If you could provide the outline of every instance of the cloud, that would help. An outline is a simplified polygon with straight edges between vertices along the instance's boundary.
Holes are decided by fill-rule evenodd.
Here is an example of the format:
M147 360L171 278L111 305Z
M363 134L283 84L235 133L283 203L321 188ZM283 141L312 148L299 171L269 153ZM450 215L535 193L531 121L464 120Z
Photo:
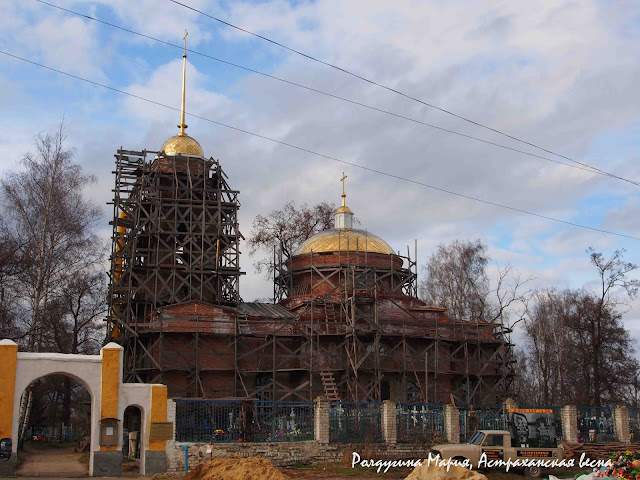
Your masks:
M0 7L0 44L5 50L17 55L21 55L73 74L88 76L96 80L105 80L100 65L106 60L107 48L98 42L97 25L89 20L84 20L76 16L70 16L50 7L38 8L29 2L8 2Z
M548 1L533 10L523 2L442 2L345 2L334 0L288 2L280 1L222 3L200 0L189 3L195 7L391 86L409 94L586 163L639 179L637 122L640 94L637 88L640 27L629 20L640 14L640 6L628 1L618 11L594 2ZM574 222L638 235L636 213L640 200L636 186L464 139L189 55L187 111L370 168L467 195ZM537 277L538 286L578 286L590 276L584 250L588 245L607 251L636 243L498 208L370 172L189 117L189 133L201 143L206 153L220 159L232 187L241 190L240 230L247 236L256 213L267 213L293 198L298 203L339 202L341 171L348 173L348 202L367 229L383 237L398 251L417 238L421 263L439 244L454 240L480 238L489 243L495 260ZM259 65L272 74L417 119L544 156L566 160L493 133L243 34L169 2L98 2L95 14L107 12L124 26L179 43L186 27L192 47L251 66ZM104 76L132 93L179 107L182 63L179 56L148 41L89 25L84 21L41 9L5 7L16 26L36 33L34 51L49 61L67 62L63 68ZM99 187L107 198L112 155L116 148L156 148L175 131L179 113L124 97L104 108L96 101L102 123L86 125L87 167L101 173ZM250 274L241 279L244 298L269 296L271 284ZM75 43L69 58L54 58L66 41ZM242 266L250 273L252 260L243 246ZM112 42L108 60L100 59L106 37ZM32 125L22 122L16 138L25 138ZM103 68L115 60L125 60L117 70ZM51 31L56 22L66 26L67 33ZM0 72L0 82L17 81ZM0 141L0 153L12 148ZM24 85L25 96L34 90Z
M130 94L158 102L177 109L178 111L168 109L131 97L124 97L123 102L128 111L139 120L147 122L179 123L179 112L181 104L181 96L183 61L177 59L166 64L158 66L143 83L136 83L128 86L126 90ZM206 88L207 76L201 73L188 61L188 71L186 87L186 108L187 112L201 116L216 112L223 111L229 108L230 102L225 96Z
M211 30L213 29L211 25L205 26L197 21L202 17L196 12L169 2L159 2L155 0L138 0L134 2L127 0L103 0L98 3L110 9L117 18L118 22L125 22L132 29L147 35L162 39L177 44L182 44L185 30L189 31L188 40L188 48L194 48L200 46L212 38ZM200 0L191 0L188 5L199 10L216 13L218 2L208 2ZM131 41L152 44L150 40L146 40L139 37L130 37Z

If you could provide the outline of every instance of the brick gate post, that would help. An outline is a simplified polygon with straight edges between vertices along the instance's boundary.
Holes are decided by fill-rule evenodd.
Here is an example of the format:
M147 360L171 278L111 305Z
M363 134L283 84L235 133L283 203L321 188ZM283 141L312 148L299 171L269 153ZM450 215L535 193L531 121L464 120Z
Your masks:
M444 410L445 435L447 443L460 443L460 416L459 411L456 406L451 404L446 404Z
M577 413L577 407L572 405L567 405L563 407L561 416L562 418L562 435L564 440L568 442L575 443L578 441Z
M328 398L320 396L316 398L314 429L314 437L317 442L323 444L329 444L330 412L330 404Z
M385 443L390 444L397 444L397 430L396 407L396 403L389 400L384 400L382 407L382 432Z
M628 408L625 406L614 408L614 425L615 433L619 441L623 443L630 443L630 432L629 417Z

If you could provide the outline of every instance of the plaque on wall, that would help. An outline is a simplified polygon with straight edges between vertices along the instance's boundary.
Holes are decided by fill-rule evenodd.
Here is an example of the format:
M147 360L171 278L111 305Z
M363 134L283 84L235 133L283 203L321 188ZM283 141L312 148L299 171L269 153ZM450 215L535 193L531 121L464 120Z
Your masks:
M173 422L151 422L150 429L150 433L149 440L173 440Z

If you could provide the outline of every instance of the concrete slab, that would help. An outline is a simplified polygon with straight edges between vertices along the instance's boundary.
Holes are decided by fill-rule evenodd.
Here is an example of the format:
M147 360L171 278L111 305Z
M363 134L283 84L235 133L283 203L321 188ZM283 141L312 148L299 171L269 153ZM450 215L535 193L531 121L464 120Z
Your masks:
M94 476L116 477L120 477L122 473L122 461L123 459L121 450L116 450L114 451L97 451L93 452L93 472Z

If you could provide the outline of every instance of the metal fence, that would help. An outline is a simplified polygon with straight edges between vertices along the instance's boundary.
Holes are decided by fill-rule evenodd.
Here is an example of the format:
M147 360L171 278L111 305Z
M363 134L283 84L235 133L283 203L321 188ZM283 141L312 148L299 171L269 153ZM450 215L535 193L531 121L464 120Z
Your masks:
M629 421L630 439L632 443L638 443L640 440L640 408L636 407L632 407L628 409Z
M183 442L231 442L246 441L259 442L312 440L314 436L314 402L247 401L225 400L176 399L176 440Z
M579 442L614 442L618 440L615 434L614 426L613 411L613 407L597 407L577 406L577 420L579 436Z
M330 420L329 431L330 442L383 442L382 425L382 402L331 402L329 420Z
M314 440L315 402L288 402L245 400L176 399L175 440L182 442L274 442ZM382 402L331 402L329 412L329 441L334 442L383 442ZM396 403L397 441L401 443L434 443L445 442L444 404L410 403ZM505 430L517 424L516 419L510 417L503 403L486 405L458 405L460 424L460 441L465 442L478 429ZM580 442L615 442L621 440L615 436L613 407L590 407L578 406L577 411L578 438ZM522 405L519 409L551 410L531 420L527 417L529 434L535 422L536 434L528 441L552 441L562 437L562 406L528 406ZM53 441L76 440L82 433L65 426L64 430L45 428L31 428L28 433L29 437ZM629 408L629 423L631 440L637 442L640 438L640 408Z
M397 441L405 443L424 443L433 444L443 442L445 438L444 413L444 404L412 403L396 403L396 410L397 434Z
M467 442L476 430L482 429L503 430L507 428L506 412L503 404L487 404L483 405L458 405L460 417L460 438L461 442Z

